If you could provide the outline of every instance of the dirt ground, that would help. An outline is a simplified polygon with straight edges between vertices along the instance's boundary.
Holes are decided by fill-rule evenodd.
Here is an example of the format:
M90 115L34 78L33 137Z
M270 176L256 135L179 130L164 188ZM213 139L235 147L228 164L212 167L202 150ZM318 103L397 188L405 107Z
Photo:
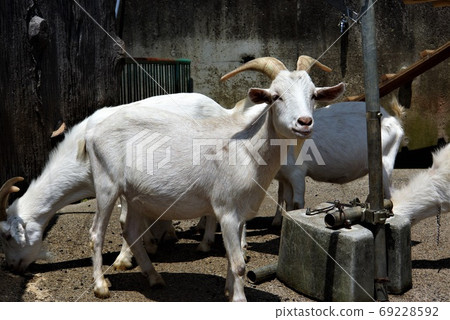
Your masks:
M113 214L106 238L104 252L104 270L110 285L111 297L107 301L227 301L223 293L226 274L226 260L220 232L216 233L216 242L211 252L207 254L196 251L196 247L201 238L193 229L197 221L175 221L179 242L160 246L157 253L151 257L156 269L160 272L168 286L158 289L151 289L137 267L127 271L116 271L109 267L113 262L120 250L122 241L117 209ZM83 203L66 207L55 216L51 223L44 242L46 247L52 254L51 260L33 263L24 276L14 275L4 269L4 255L0 248L0 301L104 301L95 298L92 289L92 274L91 251L88 246L88 232L95 209L95 199ZM390 301L450 301L450 215L443 215L441 219L439 246L437 242L438 230L436 218L428 218L412 228L412 246L413 288L402 295L389 295ZM270 197L266 197L260 209L259 216L248 223L247 241L249 246L247 254L250 259L247 265L247 270L277 262L280 231L271 229L270 225L276 204ZM367 177L343 186L321 183L308 180L306 202L309 207L323 202L337 199L347 202L357 196L364 201L368 188ZM313 301L290 289L279 280L275 279L258 285L246 281L246 293L248 301ZM393 177L394 186L399 186L407 181L416 170L395 169ZM275 200L277 183L273 183L268 192Z

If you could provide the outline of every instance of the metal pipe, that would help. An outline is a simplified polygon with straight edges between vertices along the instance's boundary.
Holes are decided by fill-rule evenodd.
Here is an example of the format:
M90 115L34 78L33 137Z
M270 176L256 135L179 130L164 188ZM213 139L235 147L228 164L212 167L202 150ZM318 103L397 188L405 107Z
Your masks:
M366 100L367 122L368 157L369 165L369 202L371 205L371 209L376 210L383 208L382 170L381 151L381 126L378 83L377 66L377 58L375 32L374 11L371 0L362 0L364 6L363 10L369 8L362 19L362 36L364 63L365 86Z
M274 264L267 265L253 270L248 271L247 276L248 279L251 283L256 284L264 282L272 279L275 278L277 269L278 263L274 263Z
M365 88L366 98L367 124L368 159L369 169L369 198L370 210L376 212L383 209L382 169L381 156L381 133L379 97L377 66L376 37L374 4L372 0L361 0L362 12L363 12L362 23L362 39L364 62ZM384 222L375 225L374 231L375 257L375 280L374 289L375 299L379 301L388 301L386 284L387 276L387 258L384 219L380 219Z
M346 208L341 212L337 211L326 214L325 218L324 218L326 226L330 228L338 228L342 226L348 226L355 223L360 223L362 219L363 215L363 208L358 206L359 207L354 207Z

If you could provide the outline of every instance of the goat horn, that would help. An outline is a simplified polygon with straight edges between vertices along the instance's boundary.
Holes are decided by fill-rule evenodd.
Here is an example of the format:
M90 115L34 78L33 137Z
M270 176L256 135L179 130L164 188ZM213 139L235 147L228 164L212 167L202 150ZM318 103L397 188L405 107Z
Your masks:
M265 74L272 80L276 79L275 78L281 70L288 70L283 63L277 59L272 57L260 57L262 58L257 58L248 62L234 70L221 77L220 81L224 81L230 78L243 71L250 70L257 71L261 72Z
M20 189L13 185L16 183L24 180L24 178L20 177L16 177L10 179L4 183L0 190L0 221L6 221L7 217L6 210L8 203L9 194L14 192L18 192Z
M317 60L311 57L305 55L299 56L297 63L297 71L304 70L309 73L309 70L315 65L316 65L321 69L326 72L330 72L333 70L332 69L321 63Z
M65 132L66 128L66 124L63 122L58 129L52 132L51 137L52 138L56 137L60 135Z

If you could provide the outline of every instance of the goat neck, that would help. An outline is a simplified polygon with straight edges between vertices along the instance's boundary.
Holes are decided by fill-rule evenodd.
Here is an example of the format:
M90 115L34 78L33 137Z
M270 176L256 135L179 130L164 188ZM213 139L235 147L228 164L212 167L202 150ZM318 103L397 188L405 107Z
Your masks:
M18 215L24 222L31 221L36 221L44 227L56 211L69 204L84 198L93 196L94 192L91 183L89 162L77 160L77 147L78 139L83 139L86 125L86 121L83 121L67 134L66 138L51 154L48 162L41 175L32 182L23 196L15 201L8 210L8 215Z

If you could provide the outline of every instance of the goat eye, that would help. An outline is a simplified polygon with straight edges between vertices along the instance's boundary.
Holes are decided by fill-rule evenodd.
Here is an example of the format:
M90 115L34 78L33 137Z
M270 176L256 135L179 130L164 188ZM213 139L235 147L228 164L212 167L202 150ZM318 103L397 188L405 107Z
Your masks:
M283 101L282 97L278 95L274 95L273 98L274 101L279 100L279 101Z

